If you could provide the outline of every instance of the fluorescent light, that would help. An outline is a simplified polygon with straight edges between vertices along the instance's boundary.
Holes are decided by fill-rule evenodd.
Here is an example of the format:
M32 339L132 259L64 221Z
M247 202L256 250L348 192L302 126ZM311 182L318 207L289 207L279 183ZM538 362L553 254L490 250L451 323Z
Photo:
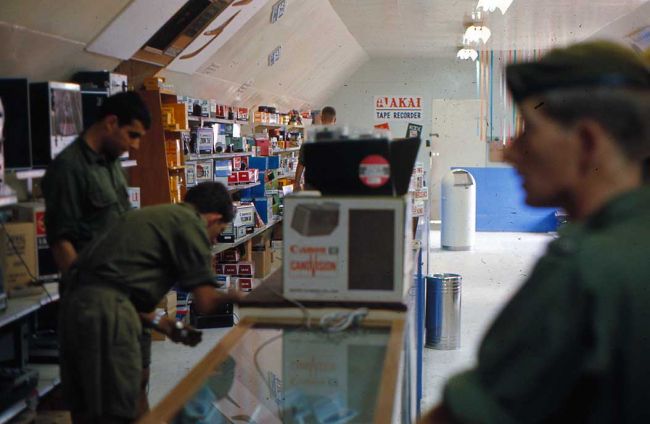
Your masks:
M491 35L491 31L488 27L481 25L472 25L467 28L463 38L463 44L477 43L481 42L486 44Z
M500 9L502 14L505 14L508 9L512 4L513 0L479 0L476 8L479 9L490 12L494 12L497 8Z
M478 53L475 49L467 48L463 48L459 50L457 54L457 58L463 60L468 60L470 59L475 62L478 57Z

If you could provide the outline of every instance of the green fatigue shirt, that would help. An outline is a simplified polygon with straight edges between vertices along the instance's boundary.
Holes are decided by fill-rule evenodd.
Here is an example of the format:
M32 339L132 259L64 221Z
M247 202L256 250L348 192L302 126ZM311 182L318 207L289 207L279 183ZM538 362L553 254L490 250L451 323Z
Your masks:
M58 155L49 166L42 182L42 186L46 204L45 222L48 241L50 245L61 239L69 240L79 253L91 240L115 222L117 218L131 208L128 196L126 179L119 160L110 161L94 151L87 145L83 138L79 138Z
M211 248L205 223L193 207L187 204L175 204L146 207L140 210L129 212L122 216L114 226L90 244L77 260L77 269L80 285L96 283L110 287L125 293L138 312L151 312L172 286L176 283L184 290L189 291L198 286L211 283L215 274L211 268Z
M650 188L644 187L617 197L583 223L567 225L536 265L531 276L497 318L481 344L477 367L450 379L444 391L444 402L461 422L483 423L568 422L610 423L650 422Z

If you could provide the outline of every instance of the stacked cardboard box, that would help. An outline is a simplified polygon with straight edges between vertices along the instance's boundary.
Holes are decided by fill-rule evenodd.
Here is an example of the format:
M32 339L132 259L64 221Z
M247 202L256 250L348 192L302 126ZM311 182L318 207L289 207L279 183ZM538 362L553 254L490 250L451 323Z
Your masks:
M1 232L0 245L0 254L5 290L9 296L17 296L21 294L33 294L32 290L28 287L32 281L31 275L36 275L37 262L36 257L35 230L33 223L6 223L4 226L6 230Z

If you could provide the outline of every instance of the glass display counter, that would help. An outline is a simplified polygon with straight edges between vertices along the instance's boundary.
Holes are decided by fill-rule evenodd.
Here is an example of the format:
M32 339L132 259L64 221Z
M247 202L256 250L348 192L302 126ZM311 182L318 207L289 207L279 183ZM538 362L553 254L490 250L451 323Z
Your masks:
M329 333L318 327L307 328L300 320L261 320L249 317L228 333L216 347L202 359L140 423L168 423L179 424L212 423L327 423L332 424L355 423L386 423L397 422L402 414L405 327L403 319L363 321L362 326L335 333Z

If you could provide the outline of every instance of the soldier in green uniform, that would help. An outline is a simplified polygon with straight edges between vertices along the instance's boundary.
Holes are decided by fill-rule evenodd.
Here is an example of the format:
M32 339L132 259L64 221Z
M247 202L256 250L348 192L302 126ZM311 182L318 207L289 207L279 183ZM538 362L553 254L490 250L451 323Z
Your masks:
M97 121L84 131L82 135L55 158L48 168L42 184L46 205L45 222L48 242L51 247L56 264L61 272L67 271L78 255L96 236L109 227L123 214L131 208L127 191L127 183L119 158L131 147L137 149L141 138L149 128L151 121L149 111L136 92L118 93L106 99L100 108ZM141 408L146 411L148 407L146 388L149 380L149 372L151 337L150 330L144 329L142 336L143 370L141 396ZM60 293L65 289L60 286Z
M131 208L129 201L125 176L118 158L131 147L137 148L141 139L150 125L150 116L146 107L138 95L133 92L117 94L106 99L100 110L98 121L85 130L83 134L55 158L49 166L43 179L42 186L46 204L46 213L45 220L48 242L52 249L58 268L64 273L76 259L78 253L96 236L115 222L117 218Z
M650 422L650 261L650 188L642 183L642 164L650 155L650 72L639 56L629 49L607 42L589 42L551 51L537 62L509 65L506 71L508 85L523 114L525 129L505 155L522 177L527 203L533 206L562 206L572 218L536 265L531 275L497 318L482 341L476 367L451 378L444 389L443 402L422 420L426 422L516 423L539 422L566 423L605 423Z
M210 312L221 302L237 299L236 295L218 293L213 286L214 272L211 267L211 243L236 214L230 196L224 185L208 182L189 189L184 204L152 206L128 212L109 230L97 238L82 252L66 277L66 292L61 302L60 331L62 384L65 396L70 405L75 423L127 423L137 418L140 375L142 367L139 337L143 326L156 328L177 342L194 345L200 341L200 332L154 312L156 306L174 284L193 294L194 307L201 312Z

